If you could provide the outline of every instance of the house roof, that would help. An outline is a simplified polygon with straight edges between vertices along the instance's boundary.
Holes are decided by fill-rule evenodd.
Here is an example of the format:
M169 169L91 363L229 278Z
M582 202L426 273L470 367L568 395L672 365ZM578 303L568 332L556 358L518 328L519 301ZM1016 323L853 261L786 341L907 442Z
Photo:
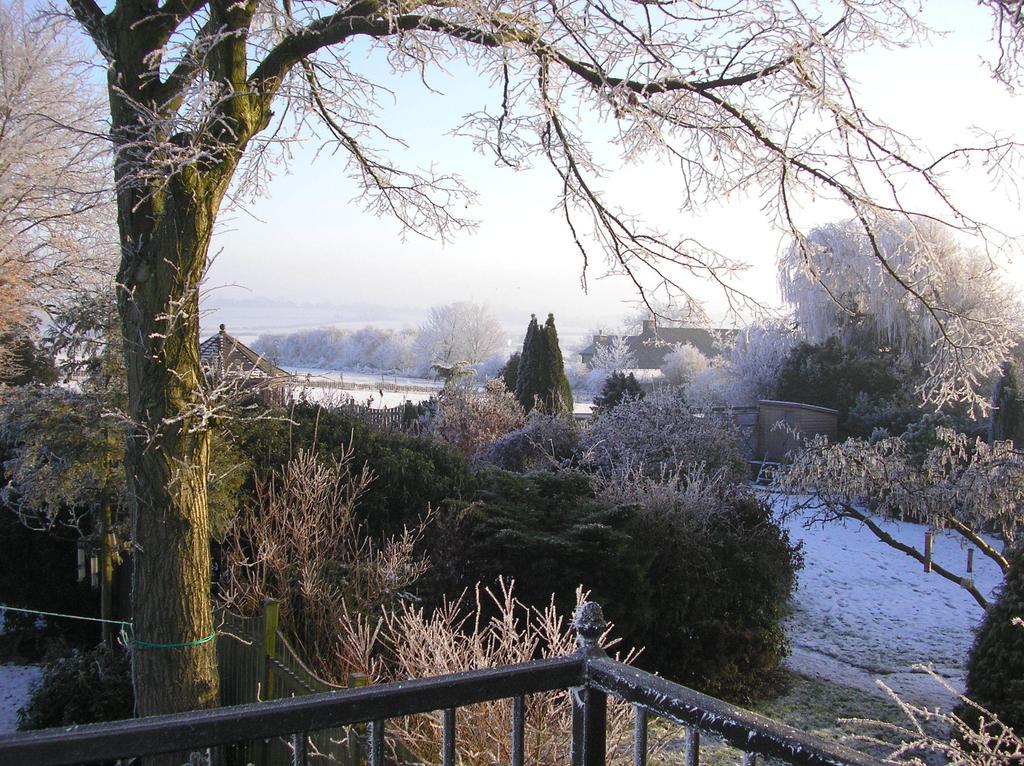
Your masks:
M206 369L218 375L227 374L252 378L285 378L290 377L289 373L266 359L226 332L225 325L221 324L217 333L201 343L199 348L201 362Z
M725 350L723 341L727 342L733 340L739 331L732 329L713 329L693 327L656 327L653 321L645 320L641 334L622 338L635 361L635 367L641 369L659 369L664 362L664 358L677 344L690 344L707 357L720 356ZM607 348L618 336L595 336L594 342L580 352L583 361L588 363L602 342Z

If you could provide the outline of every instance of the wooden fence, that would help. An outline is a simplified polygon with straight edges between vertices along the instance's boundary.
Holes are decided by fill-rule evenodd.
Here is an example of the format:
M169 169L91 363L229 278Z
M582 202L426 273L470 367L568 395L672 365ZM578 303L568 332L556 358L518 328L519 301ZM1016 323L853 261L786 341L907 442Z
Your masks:
M377 430L420 433L419 417L424 413L422 405L407 401L396 406L375 408L359 402L350 396L337 395L319 403L327 409L338 410L364 421ZM352 387L336 381L318 382L307 387L327 389L336 389L343 392L349 391ZM298 397L305 386L289 388L290 396Z
M341 406L341 410L366 422L378 430L394 431L409 430L414 431L418 430L417 426L415 405L411 410L404 405L387 408L372 408L352 401Z
M250 618L242 617L225 610L218 610L216 617L218 625L217 653L222 702L225 706L281 699L343 689L316 676L302 661L278 629L279 603L269 600L260 615ZM358 766L366 762L364 726L352 726L318 731L310 737L310 752L321 756L316 762L345 764L349 766ZM259 766L291 766L293 757L291 742L282 737L230 746L227 756L228 762L234 764L255 764ZM365 686L365 678L352 678L349 687Z

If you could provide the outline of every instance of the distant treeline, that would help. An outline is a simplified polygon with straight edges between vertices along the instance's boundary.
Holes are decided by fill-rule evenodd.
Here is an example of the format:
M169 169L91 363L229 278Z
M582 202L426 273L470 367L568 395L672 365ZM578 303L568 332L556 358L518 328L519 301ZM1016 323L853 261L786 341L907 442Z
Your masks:
M410 328L395 330L366 327L355 331L332 328L301 330L293 333L260 335L252 345L254 350L277 364L287 366L380 372L392 372L404 375L424 374L429 371L430 360L419 358L416 347L418 331Z

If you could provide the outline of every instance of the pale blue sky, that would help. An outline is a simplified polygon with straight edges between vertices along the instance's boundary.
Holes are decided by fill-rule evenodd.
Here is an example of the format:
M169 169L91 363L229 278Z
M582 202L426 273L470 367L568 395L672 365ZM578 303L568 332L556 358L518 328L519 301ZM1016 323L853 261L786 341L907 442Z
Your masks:
M520 173L494 168L492 160L473 153L470 141L446 135L466 112L495 104L498 95L477 83L469 70L458 70L431 83L442 95L429 94L416 82L393 79L397 103L385 111L386 124L413 147L403 160L459 171L481 195L477 209L465 211L481 221L478 232L463 234L447 245L413 236L402 242L397 222L367 216L351 201L357 190L343 175L341 160L325 154L314 161L315 140L296 148L290 168L273 179L266 199L224 214L212 251L217 254L207 282L210 287L237 284L249 291L221 290L219 296L280 298L298 302L367 303L411 309L459 300L487 301L504 315L556 312L562 322L581 327L612 323L628 311L634 292L621 276L600 280L603 263L591 265L588 296L580 288L581 262L558 215L550 211L558 190L556 178L539 162L536 170ZM862 103L904 131L937 148L964 139L966 127L975 124L1009 131L1024 124L1024 97L1012 97L989 77L980 57L989 37L989 19L971 2L948 0L929 3L929 22L952 31L922 48L875 52L854 61L851 74L862 83ZM756 196L732 200L694 220L679 215L678 181L670 168L648 166L620 171L604 182L622 201L663 227L672 226L706 239L729 256L755 264L743 286L765 301L775 303L774 264L780 240L760 210ZM1003 193L991 195L984 178L961 181L956 190L986 218L1021 233L1020 204ZM809 225L843 216L837 208L809 205L803 213ZM1024 269L1019 261L1011 267L1022 284Z

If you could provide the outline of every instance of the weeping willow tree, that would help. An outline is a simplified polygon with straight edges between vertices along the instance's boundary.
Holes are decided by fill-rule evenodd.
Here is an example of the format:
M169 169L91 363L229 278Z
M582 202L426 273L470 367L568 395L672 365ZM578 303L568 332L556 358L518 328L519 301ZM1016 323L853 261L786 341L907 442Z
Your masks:
M930 220L914 218L897 221L888 216L884 223L868 231L856 220L816 227L805 237L798 237L780 259L779 283L783 297L791 304L801 333L811 342L821 343L834 336L848 348L891 350L909 367L923 371L922 391L933 404L958 398L982 404L986 393L979 383L979 372L994 373L1022 331L1022 306L1005 278L990 260L961 246L950 228ZM950 376L950 368L962 368L963 375ZM884 260L876 257L876 249L886 254Z
M991 231L958 206L942 174L963 157L998 168L1017 146L998 142L934 158L863 110L847 73L847 58L869 46L906 43L922 32L914 20L916 4L901 0L859 0L819 5L762 0L656 3L633 0L501 0L320 0L104 0L67 0L72 12L106 63L120 244L118 303L128 373L126 473L136 546L133 619L138 645L133 668L139 714L163 713L216 704L217 690L209 584L207 489L210 423L216 408L204 386L198 350L198 287L206 270L213 225L230 192L239 195L265 180L278 143L319 124L362 192L361 203L372 213L393 216L411 232L446 237L473 226L463 212L473 193L453 170L409 170L390 158L396 141L379 130L377 59L427 87L434 72L453 62L466 63L491 90L487 103L461 119L458 132L512 171L542 162L552 173L551 199L573 236L583 264L604 261L636 283L676 289L683 305L698 305L703 283L730 285L737 265L681 232L670 233L611 203L601 191L602 155L590 146L607 122L625 161L656 158L679 166L687 194L681 205L692 212L741 189L757 189L782 226L797 233L791 206L795 200L825 197L845 204L870 232L880 216L908 213L892 179L913 176L932 196L921 203L954 226L980 234ZM951 380L979 359L955 352L942 375ZM954 319L938 315L951 349L965 346ZM1012 31L1014 21L995 14L997 26ZM877 260L889 262L884 247L872 247Z

